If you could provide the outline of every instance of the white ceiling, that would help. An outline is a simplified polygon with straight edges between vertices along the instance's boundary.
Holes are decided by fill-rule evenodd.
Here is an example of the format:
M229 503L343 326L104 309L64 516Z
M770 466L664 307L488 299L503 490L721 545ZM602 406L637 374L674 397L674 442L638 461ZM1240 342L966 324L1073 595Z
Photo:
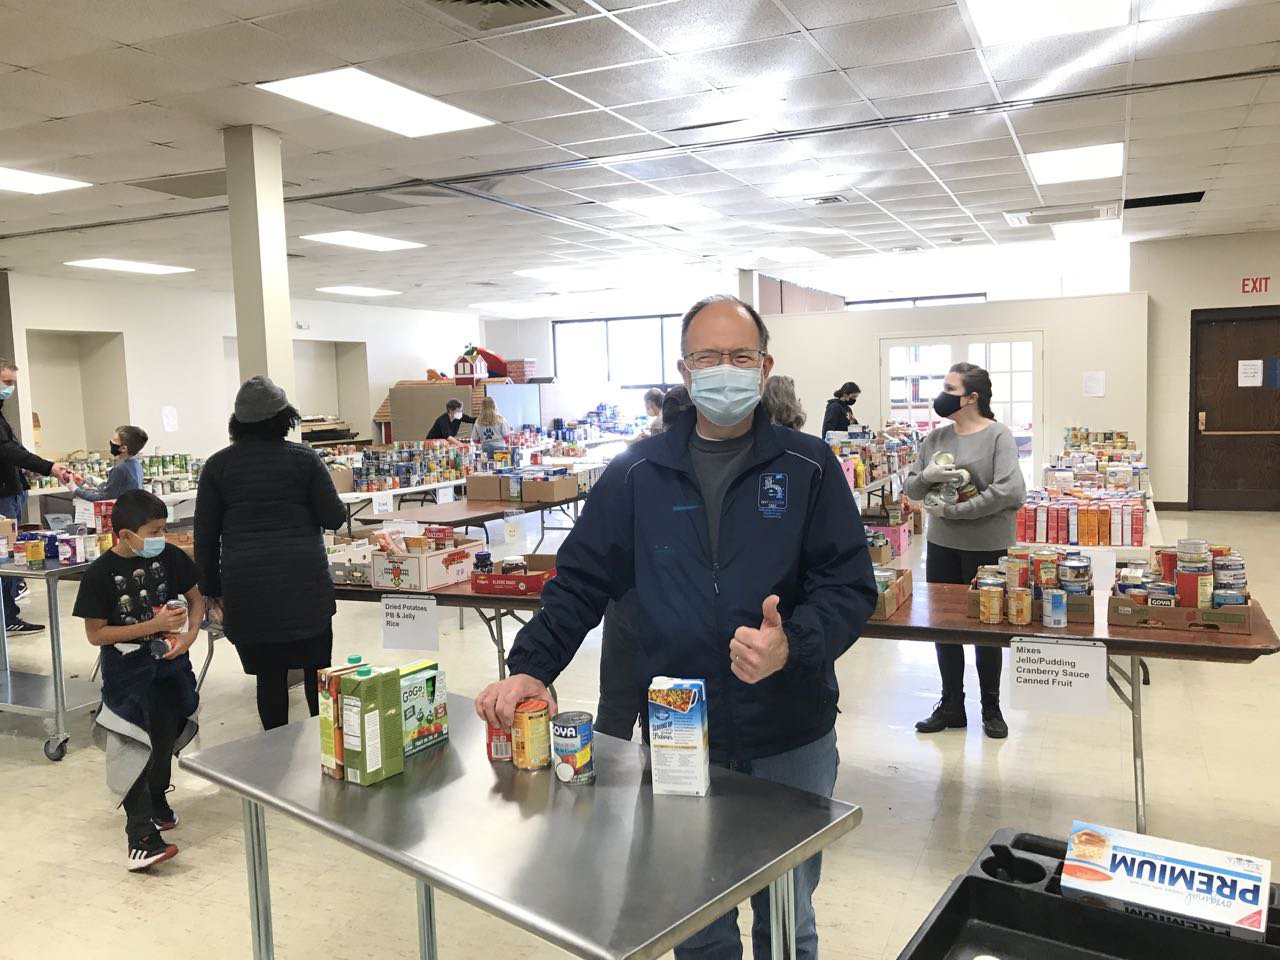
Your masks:
M964 0L563 0L575 18L481 37L447 19L427 0L0 0L0 165L90 180L94 188L37 196L0 194L1 266L51 276L84 275L62 261L110 255L191 266L196 272L145 281L189 288L229 289L226 213L217 212L82 230L81 225L209 209L222 199L184 200L129 186L126 181L221 167L221 128L235 124L265 124L282 135L288 197L310 197L417 180L474 177L467 190L565 218L565 223L486 199L437 191L401 198L413 207L358 214L307 201L287 205L292 288L306 297L321 285L356 284L406 291L393 304L456 310L478 301L525 299L557 288L552 282L513 276L518 268L596 264L642 254L686 255L744 267L761 247L803 246L837 259L893 250L1048 239L1048 228L1010 228L1003 211L1204 189L1203 203L1126 212L1124 235L1135 238L1280 229L1280 76L1224 81L1001 111L1008 102L1280 67L1280 3L1249 0L1135 0L1131 26L986 49L978 47ZM495 126L410 140L257 90L252 84L350 64L500 122ZM1123 178L1037 188L1027 174L1026 153L1117 141L1127 144ZM605 205L611 201L667 195L687 197L722 217L672 229ZM299 235L345 228L425 242L426 249L376 254L298 240ZM992 112L817 135L803 131L982 106ZM793 130L775 143L703 145ZM568 162L580 167L501 176L480 175ZM803 198L838 193L850 202L816 209Z

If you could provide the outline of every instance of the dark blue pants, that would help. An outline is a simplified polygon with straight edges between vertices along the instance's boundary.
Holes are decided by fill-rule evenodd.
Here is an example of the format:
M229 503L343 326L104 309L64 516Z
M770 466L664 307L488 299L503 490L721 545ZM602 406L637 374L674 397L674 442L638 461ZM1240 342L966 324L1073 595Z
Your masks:
M24 582L20 577L5 577L2 588L5 623L10 626L19 619L19 611L16 598ZM14 519L15 525L22 523L22 512L27 500L27 491L20 494L0 497L0 516Z

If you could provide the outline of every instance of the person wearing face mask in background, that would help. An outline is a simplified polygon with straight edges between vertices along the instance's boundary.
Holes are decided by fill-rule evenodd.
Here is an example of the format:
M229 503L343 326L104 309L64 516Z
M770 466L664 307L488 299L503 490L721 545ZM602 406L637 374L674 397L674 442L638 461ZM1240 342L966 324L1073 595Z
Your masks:
M0 359L0 516L9 518L20 525L28 494L28 484L23 474L24 470L46 476L55 476L62 484L72 481L72 471L64 464L46 460L26 449L17 438L12 427L3 414L3 403L11 398L16 388L17 366L12 360ZM3 600L6 631L10 635L35 633L45 630L44 625L25 621L21 618L17 600L24 587L22 578L5 578L0 590Z
M823 419L822 434L824 438L831 432L845 432L858 423L853 414L852 407L860 396L860 387L854 382L850 381L845 383L834 392L832 399L828 400Z
M588 631L599 622L607 604L635 588L642 623L636 669L641 677L665 676L706 679L711 762L830 797L839 764L834 727L839 696L834 662L854 643L875 607L877 593L861 520L839 464L822 439L771 424L760 400L772 367L766 327L755 309L734 297L716 296L697 302L682 318L680 369L694 405L661 434L631 446L610 463L557 555L557 576L544 587L541 611L519 632L508 659L510 677L481 691L475 708L488 722L510 727L516 705L530 696L551 699L548 686L568 666ZM675 949L677 960L742 957L736 907ZM798 960L815 960L818 940L812 898L821 873L818 856L795 868ZM752 897L754 955L769 957L770 923L767 892Z
M1025 482L1018 461L1016 442L1009 428L995 421L991 408L992 385L988 371L970 363L957 363L946 374L943 391L933 402L935 413L950 421L927 434L921 443L919 459L911 467L905 489L911 500L922 501L933 485L958 483L960 469L966 470L978 492L965 502L925 508L929 518L926 534L926 581L933 583L970 584L981 565L994 564L1016 541L1016 515L1026 498ZM915 724L920 733L930 733L967 726L964 702L964 647L957 644L935 644L942 683L942 695L931 716ZM980 688L983 726L986 735L997 740L1008 736L1008 729L1000 708L1001 647L974 646ZM954 462L949 466L932 462L937 453L950 453Z
M74 478L72 482L73 496L92 502L117 499L124 491L142 489L143 475L141 464L135 459L144 447L148 439L147 433L139 427L131 425L122 425L116 429L109 442L109 449L116 462L102 487L91 487Z
M476 418L464 413L462 401L456 398L451 398L446 404L446 410L434 423L426 436L426 440L437 440L442 439L449 440L452 445L460 445L456 438L462 423L476 424Z

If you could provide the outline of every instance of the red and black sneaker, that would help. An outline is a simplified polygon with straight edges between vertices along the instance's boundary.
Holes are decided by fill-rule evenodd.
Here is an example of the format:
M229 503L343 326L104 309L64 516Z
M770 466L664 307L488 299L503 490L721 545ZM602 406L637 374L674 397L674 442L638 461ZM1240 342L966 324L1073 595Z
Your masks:
M170 859L178 853L178 847L163 840L157 831L136 840L130 840L129 845L127 863L127 869L131 872L144 871L154 864Z
M176 812L170 808L159 812L153 818L153 822L158 830L163 832L168 831L178 826L180 821Z

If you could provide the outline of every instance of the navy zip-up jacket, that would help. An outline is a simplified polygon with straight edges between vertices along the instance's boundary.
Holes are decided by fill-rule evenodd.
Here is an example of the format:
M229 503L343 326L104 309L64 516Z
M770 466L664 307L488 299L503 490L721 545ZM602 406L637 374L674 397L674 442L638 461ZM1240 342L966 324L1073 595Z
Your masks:
M666 432L633 445L607 467L557 556L557 576L543 588L543 608L519 633L507 662L510 670L550 684L567 667L587 632L600 621L607 603L636 587L643 613L638 662L646 677L661 675L706 680L711 754L716 761L757 759L794 749L825 736L835 724L838 694L834 662L855 642L874 608L877 594L862 523L846 480L831 450L820 439L772 424L759 406L753 422L753 457L726 492L720 528L719 565L712 565L707 519L688 448L697 419L691 410ZM731 671L729 643L738 626L760 627L763 600L776 593L790 652L786 668L754 685L741 682Z

